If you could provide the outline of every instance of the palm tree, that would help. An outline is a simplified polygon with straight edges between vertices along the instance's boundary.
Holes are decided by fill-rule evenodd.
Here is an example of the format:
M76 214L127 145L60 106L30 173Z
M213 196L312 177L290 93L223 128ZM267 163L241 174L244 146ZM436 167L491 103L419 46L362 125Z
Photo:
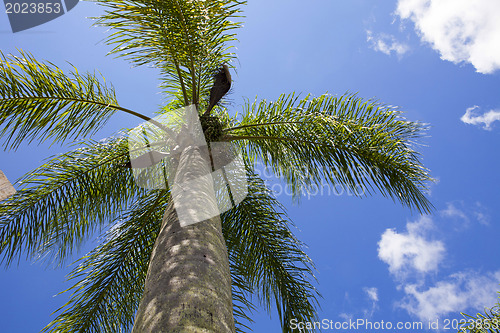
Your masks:
M46 141L57 142L86 138L75 150L52 158L19 180L19 191L0 204L0 251L7 266L24 256L53 260L60 264L71 258L72 251L96 232L104 232L101 244L82 258L69 278L75 281L70 299L59 311L58 317L45 328L44 332L119 332L126 331L143 332L223 332L244 331L256 302L267 309L276 308L285 333L290 331L289 320L310 321L315 319L318 293L313 284L314 266L291 230L292 224L255 169L255 162L262 163L288 184L297 198L310 187L326 181L332 186L341 185L355 193L360 185L369 193L376 191L422 213L432 209L423 192L431 178L421 163L413 141L424 133L425 125L405 120L397 109L350 94L338 96L301 97L295 94L281 95L273 102L263 100L245 103L241 116L231 116L227 108L209 97L222 64L230 64L235 57L231 50L243 2L230 0L218 1L98 0L107 10L97 22L113 29L106 42L114 46L112 53L126 58L136 65L148 65L158 68L162 74L161 89L171 99L158 113L167 114L180 107L195 105L200 113L207 141L231 142L243 151L249 193L243 202L216 217L182 228L172 202L170 189L147 190L136 185L131 169L126 130L106 140L94 141L88 138L103 126L115 112L126 112L149 122L152 118L119 105L112 87L94 73L64 72L54 64L38 60L21 50L19 55L2 55L0 63L0 138L5 149L17 149L21 144ZM195 149L180 156L179 164L201 161L204 157Z

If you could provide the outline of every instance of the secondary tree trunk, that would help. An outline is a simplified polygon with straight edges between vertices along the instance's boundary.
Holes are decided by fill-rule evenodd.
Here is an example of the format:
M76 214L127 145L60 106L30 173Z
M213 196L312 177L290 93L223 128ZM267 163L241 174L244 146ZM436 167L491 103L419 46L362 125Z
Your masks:
M219 215L198 223L182 227L172 201L168 206L163 219L163 224L152 253L147 274L143 296L136 317L132 333L223 333L235 331L232 308L231 279L227 251L222 233ZM190 147L181 155L177 175L176 182L183 182L196 179L209 173L206 158L199 147ZM199 209L214 204L212 195L204 196L201 200L199 195L190 197L193 193L186 192L182 199L175 202L177 208ZM204 186L213 188L213 183L205 181ZM189 164L188 173L182 170ZM196 169L193 165L199 165Z
M2 201L15 194L17 192L16 191L12 185L2 171L0 169L0 201Z

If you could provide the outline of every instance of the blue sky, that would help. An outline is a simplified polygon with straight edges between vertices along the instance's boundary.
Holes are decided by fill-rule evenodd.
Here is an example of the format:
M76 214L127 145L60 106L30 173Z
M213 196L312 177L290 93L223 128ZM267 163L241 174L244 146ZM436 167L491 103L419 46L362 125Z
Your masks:
M338 195L324 193L304 198L297 206L286 193L278 195L298 228L296 235L309 246L307 251L317 266L318 288L322 295L319 318L338 322L361 319L373 322L423 322L425 327L438 319L441 329L461 311L474 313L494 304L500 285L500 265L495 256L500 247L497 237L500 231L498 210L500 177L497 168L500 158L498 143L500 132L500 22L500 5L499 1L404 0L384 1L352 0L348 2L321 0L307 2L291 0L254 1L245 6L245 27L239 30L237 73L233 73L232 108L240 110L245 97L275 99L282 93L341 94L348 91L399 107L408 119L430 123L430 129L421 149L423 161L438 181L431 187L430 198L436 209L432 215L421 216L379 195L357 198L346 193ZM82 2L66 15L33 29L14 34L10 30L6 14L0 12L0 49L5 53L16 53L16 48L31 52L39 59L49 60L67 69L66 60L82 71L99 70L116 89L119 102L125 107L152 115L163 101L157 92L158 76L153 69L132 67L125 61L104 55L110 49L101 42L107 32L101 28L91 28L88 16L98 15L101 11L95 3ZM0 271L2 332L36 332L51 320L50 314L65 303L67 295L53 296L71 285L64 282L68 269L53 270L42 265L22 261L19 266ZM40 145L25 146L14 152L0 152L0 168L12 182L39 165L46 157L66 151L67 147ZM139 122L131 116L117 114L106 128L96 135L99 140L125 127L135 127ZM280 332L277 314L270 318L262 311L255 314L254 332ZM351 331L365 332L361 327Z

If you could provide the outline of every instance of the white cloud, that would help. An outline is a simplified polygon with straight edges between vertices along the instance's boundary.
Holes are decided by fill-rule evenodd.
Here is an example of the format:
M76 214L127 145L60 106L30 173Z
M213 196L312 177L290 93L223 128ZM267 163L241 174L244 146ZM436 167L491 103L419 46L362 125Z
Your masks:
M378 301L378 289L375 287L370 287L372 288L365 287L363 289L371 301L376 302Z
M345 321L349 321L353 320L354 316L352 314L344 313L340 313L339 316L341 318Z
M445 248L442 242L433 240L426 240L427 231L433 228L432 220L426 216L422 216L418 221L407 224L407 233L398 233L392 229L387 229L382 235L381 239L378 244L378 257L389 265L389 271L397 276L403 276L410 271L415 271L421 273L425 273L436 270L444 256Z
M460 208L457 207L455 203L449 202L448 201L446 209L439 211L439 214L444 217L449 218L461 220L463 221L463 223L458 230L469 227L470 225L471 217L475 217L476 220L481 224L486 226L489 225L489 220L490 218L486 211L488 210L480 202L476 202L471 208L466 209L465 205L462 203L459 204Z
M483 128L486 130L491 130L491 124L496 121L500 121L500 110L491 110L481 115L477 114L476 110L478 110L480 106L474 106L467 109L465 114L459 119L466 124L477 125L484 124Z
M490 217L486 212L486 207L483 206L480 202L476 202L475 205L475 209L473 213L476 218L480 224L487 226L490 224Z
M454 218L454 217L462 219L466 221L470 220L468 218L463 211L457 208L453 203L449 202L447 204L447 208L443 210L440 211L441 216L450 217Z
M367 30L367 41L370 42L372 48L376 51L382 52L387 55L392 55L390 54L394 52L396 55L401 56L405 54L405 53L409 51L409 46L406 44L397 41L395 37L391 35L385 34L379 34L375 36L373 34L370 30Z
M488 0L399 0L395 13L403 19L411 19L415 24L417 30L422 40L429 43L436 50L440 53L442 59L456 63L465 62L471 63L479 73L491 73L500 68L500 19L500 1Z
M369 318L373 317L373 315L378 308L377 304L379 299L378 296L378 289L375 287L365 287L363 289L366 294L372 303L370 309L367 309L363 310L363 313L365 318Z
M407 223L407 231L403 233L398 233L391 229L387 229L382 235L379 245L378 257L389 265L389 271L394 274L397 285L397 290L403 291L405 296L395 304L422 321L441 319L446 316L455 315L461 312L470 313L477 311L484 311L484 307L491 307L496 305L500 281L500 270L483 274L472 271L464 271L453 274L432 284L428 284L430 272L433 281L436 277L438 272L438 266L444 257L445 247L441 241L429 239L429 231L435 227L432 221L428 216L422 216L417 222ZM463 204L458 207L452 203L448 203L446 209L440 211L440 216L456 218L468 222L474 214L480 223L487 223L488 215L484 212L486 208L479 202L476 202L474 207L465 212ZM370 297L369 288L365 288L366 294Z
M487 226L490 224L489 221L489 216L482 212L476 211L475 210L474 214L479 222L481 224Z
M485 307L491 307L496 303L497 297L497 293L500 281L500 271L482 276L473 272L464 272L451 275L447 280L437 282L434 286L424 290L419 286L414 284L405 285L404 290L407 295L400 305L411 314L417 316L421 321L432 320L440 318L448 314L458 314L458 313L472 310L483 311Z

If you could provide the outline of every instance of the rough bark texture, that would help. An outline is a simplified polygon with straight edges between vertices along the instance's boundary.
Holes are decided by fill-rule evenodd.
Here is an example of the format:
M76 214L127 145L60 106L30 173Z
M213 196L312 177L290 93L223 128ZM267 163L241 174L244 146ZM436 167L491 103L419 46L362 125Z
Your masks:
M12 185L2 171L0 169L0 201L6 199L16 193L16 191Z
M231 281L227 251L222 233L219 216L181 228L173 202L171 202L166 210L161 231L156 241L150 261L143 295L134 324L133 333L158 333L162 332L175 333L223 333L235 331L232 308ZM182 181L196 179L210 171L206 169L206 161L199 148L191 147L181 156L176 181ZM175 205L189 205L188 208L200 209L209 204L213 204L214 197L208 196L202 200L190 200L190 193L185 193L182 200L176 200ZM190 165L189 172L182 172L184 165ZM193 163L200 164L200 168L193 168ZM207 182L205 186L214 186ZM212 202L202 202L205 200L212 200Z

